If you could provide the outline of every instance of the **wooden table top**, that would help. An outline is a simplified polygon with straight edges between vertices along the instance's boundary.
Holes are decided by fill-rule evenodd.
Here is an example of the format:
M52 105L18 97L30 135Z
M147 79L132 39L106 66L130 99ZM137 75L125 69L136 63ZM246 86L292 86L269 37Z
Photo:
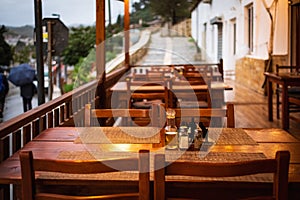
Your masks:
M289 177L290 182L300 183L300 141L292 136L287 132L281 129L250 129L224 128L222 129L209 129L209 134L208 144L215 144L206 148L205 146L200 152L201 155L205 154L209 155L207 159L226 161L228 159L239 159L237 157L244 157L248 155L249 159L254 158L258 155L262 155L267 158L274 158L277 150L289 150L291 154ZM91 158L86 155L91 155L91 152L97 152L97 156L114 156L120 154L125 154L136 153L140 149L149 149L152 155L156 153L164 153L172 157L183 154L186 158L200 155L198 151L187 151L187 152L176 150L174 151L166 150L162 147L155 147L149 143L145 143L127 144L123 143L113 144L110 142L92 143L76 142L81 134L85 134L92 131L97 131L109 134L114 131L120 131L120 127L92 127L88 128L64 127L56 127L44 131L33 140L23 147L24 150L32 150L35 158L62 159L91 159L95 158L93 153ZM13 156L0 164L0 184L19 184L21 180L18 153L15 153ZM144 128L138 127L139 130L148 130L152 128ZM243 137L243 139L236 139L236 137L240 138ZM217 140L213 139L217 136Z

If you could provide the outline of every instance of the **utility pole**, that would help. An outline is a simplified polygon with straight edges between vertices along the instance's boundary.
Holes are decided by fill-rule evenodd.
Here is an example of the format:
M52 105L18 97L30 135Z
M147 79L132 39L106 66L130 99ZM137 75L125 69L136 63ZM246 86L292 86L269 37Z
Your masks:
M52 50L53 52L52 45L52 23L50 20L47 23L48 35L48 66L48 75L49 79L48 94L48 101L52 100L53 92L52 69Z
M109 21L109 26L111 26L111 4L110 0L108 0L108 7Z
M42 4L41 0L34 0L35 20L35 29L36 49L36 58L38 85L38 90L37 88L38 94L38 105L45 103L44 84L44 72L43 53L43 46L42 27L42 8L41 10Z

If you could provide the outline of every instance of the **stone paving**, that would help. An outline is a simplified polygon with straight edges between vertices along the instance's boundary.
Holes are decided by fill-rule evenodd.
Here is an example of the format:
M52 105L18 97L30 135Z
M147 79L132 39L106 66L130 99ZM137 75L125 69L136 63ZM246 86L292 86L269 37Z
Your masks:
M194 57L197 52L196 47L191 38L183 37L161 37L161 32L159 31L151 35L151 42L149 46L148 53L136 64L147 65L174 64L178 64L195 63Z

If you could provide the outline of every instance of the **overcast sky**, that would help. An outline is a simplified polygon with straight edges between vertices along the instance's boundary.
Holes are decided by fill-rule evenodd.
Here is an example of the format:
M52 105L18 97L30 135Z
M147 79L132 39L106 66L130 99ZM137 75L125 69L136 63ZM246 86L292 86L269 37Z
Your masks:
M65 25L69 26L82 24L85 25L92 25L95 23L96 1L94 0L42 0L42 13L43 17L50 17L54 14L59 14L61 20ZM34 25L34 0L0 0L0 25L12 26ZM123 2L111 0L111 6L113 22L114 22L119 14L123 15Z

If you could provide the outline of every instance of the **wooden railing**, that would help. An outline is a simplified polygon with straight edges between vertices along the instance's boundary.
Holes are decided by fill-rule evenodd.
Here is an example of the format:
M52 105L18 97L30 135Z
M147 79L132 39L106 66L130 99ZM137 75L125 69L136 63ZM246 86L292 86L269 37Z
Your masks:
M83 108L85 104L91 101L94 97L95 92L94 91L96 87L97 81L93 81L71 92L65 94L55 99L37 107L16 117L4 122L0 124L0 149L1 153L0 158L0 162L1 162L17 151L23 146L45 129L58 126L62 126L66 124L71 122L73 117L73 113Z
M85 104L93 102L96 97L97 79L80 87L55 99L37 107L16 117L4 122L0 124L0 163L9 157L14 153L44 130L48 128L60 126L75 126L74 120L77 114L81 113L84 109ZM125 68L121 68L112 72L106 77L105 88L107 90L118 81L118 80L126 70Z

